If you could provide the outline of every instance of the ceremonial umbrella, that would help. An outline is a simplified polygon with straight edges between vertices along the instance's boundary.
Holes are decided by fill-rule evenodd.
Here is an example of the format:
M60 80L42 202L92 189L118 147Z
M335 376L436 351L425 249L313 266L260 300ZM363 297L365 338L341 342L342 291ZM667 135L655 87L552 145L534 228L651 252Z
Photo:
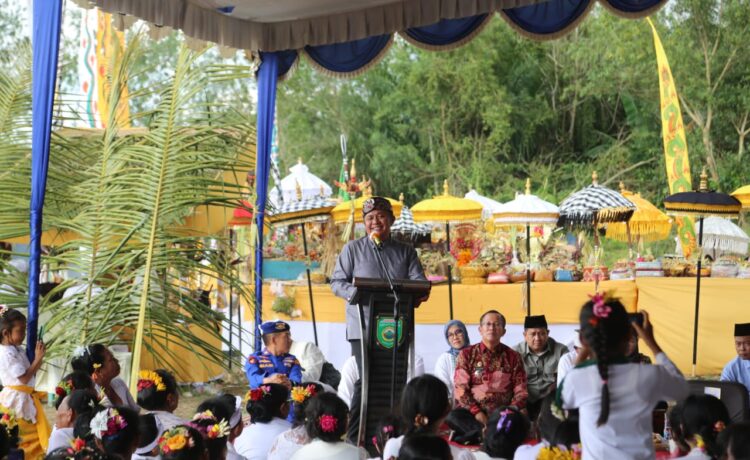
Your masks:
M481 203L468 199L449 195L448 182L446 179L443 185L443 195L421 201L413 206L411 209L415 222L445 222L446 230L446 242L447 252L450 253L450 223L477 220L481 219L483 207ZM449 264L448 269L449 303L450 319L453 319L452 276L452 268Z
M290 174L281 179L280 187L282 196L279 201L279 193L277 188L273 188L269 193L269 200L277 206L282 202L299 200L303 200L320 196L329 197L332 195L332 188L324 181L314 174L312 174L307 166L303 164L301 159L298 159L298 163L290 168L289 167ZM299 189L301 189L302 197L297 199Z
M699 219L699 236L698 240L699 252L697 264L696 293L694 324L694 329L692 371L694 376L697 359L697 336L700 295L700 289L704 224L704 219L708 217L737 217L742 207L741 203L735 198L727 194L709 190L705 167L701 175L700 187L697 191L681 192L670 195L663 200L668 213L678 216L695 217Z
M722 252L727 252L744 256L747 254L750 238L740 227L732 222L728 219L719 217L707 217L704 221L703 239L702 250L716 250Z
M371 193L367 193L362 196L352 201L345 201L337 205L330 211L335 223L339 224L343 223L347 223L353 213L355 223L363 223L362 210L364 201L371 198ZM391 198L385 197L391 203L394 216L400 215L403 205L402 203Z
M326 220L335 205L335 202L321 195L305 199L300 199L293 201L285 201L273 214L269 214L268 218L271 223L288 225L301 224L302 232L304 255L308 259L308 250L305 223ZM311 312L314 334L315 344L318 345L318 338L313 296L311 282L310 262L306 259L306 274ZM302 191L298 188L298 197L302 196Z
M526 225L526 249L527 253L526 262L526 305L527 315L531 316L531 264L530 229L531 225L543 225L555 224L559 217L559 208L555 205L539 198L530 192L531 186L530 178L526 180L525 194L518 194L515 199L503 205L494 215L496 224L507 226Z
M464 198L469 199L475 201L479 203L483 206L482 214L482 218L486 219L490 219L494 214L500 210L503 204L495 200L485 196L481 195L473 189L465 194Z
M560 205L560 216L558 222L558 226L570 228L586 228L593 229L595 251L595 288L598 292L599 276L599 253L600 243L597 229L600 224L620 222L627 222L633 214L636 208L634 204L619 193L606 187L599 185L597 172L595 170L592 174L592 184L568 196Z
M663 240L669 237L672 227L672 221L669 217L650 202L637 193L632 192L625 189L624 184L620 181L620 194L635 205L636 209L628 223L618 222L608 224L606 230L606 237L614 240L626 242L631 246L633 236L639 241L656 241Z
M430 226L425 224L418 224L414 222L413 215L410 209L406 206L402 205L400 216L395 221L391 227L391 232L406 235L427 234L431 232ZM399 198L399 202L403 203L403 194L401 194Z
M743 209L750 209L750 185L746 185L734 191L731 195L740 201Z

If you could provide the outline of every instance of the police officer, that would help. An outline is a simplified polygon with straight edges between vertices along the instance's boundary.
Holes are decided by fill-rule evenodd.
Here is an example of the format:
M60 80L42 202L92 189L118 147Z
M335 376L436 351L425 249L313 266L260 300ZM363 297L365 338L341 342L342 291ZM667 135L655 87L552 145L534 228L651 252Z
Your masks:
M281 384L291 388L292 384L300 384L302 379L302 369L298 360L294 355L288 354L291 344L290 325L282 321L270 321L262 324L260 328L265 347L262 351L251 354L245 365L245 371L251 388L255 389L263 384L272 383Z

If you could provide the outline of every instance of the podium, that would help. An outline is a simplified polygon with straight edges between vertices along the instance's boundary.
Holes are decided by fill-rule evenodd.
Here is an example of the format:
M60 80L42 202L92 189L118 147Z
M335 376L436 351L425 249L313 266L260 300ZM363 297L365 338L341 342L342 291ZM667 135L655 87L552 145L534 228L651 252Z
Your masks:
M367 445L377 429L377 425L382 417L391 413L398 404L402 390L406 382L409 368L414 362L414 306L416 301L424 297L429 293L431 286L429 281L401 279L393 280L393 286L398 296L399 323L397 328L394 319L394 296L389 287L387 280L376 278L354 278L353 285L357 290L350 302L358 305L359 323L362 340L362 350L360 375L361 383L361 401L358 443ZM398 328L398 339L396 350L395 369L393 365L394 340ZM391 381L395 373L395 381Z

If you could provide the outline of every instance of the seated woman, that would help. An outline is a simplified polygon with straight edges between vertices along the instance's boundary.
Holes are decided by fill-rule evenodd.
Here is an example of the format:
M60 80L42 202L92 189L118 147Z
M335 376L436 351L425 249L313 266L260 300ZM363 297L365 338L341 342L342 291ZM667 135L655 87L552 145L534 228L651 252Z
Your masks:
M187 423L187 421L173 414L179 404L179 393L176 381L173 375L167 371L162 369L158 369L154 371L144 370L139 371L139 377L137 385L138 389L137 397L139 406L158 417L161 424L164 430L170 429L174 426Z
M305 412L305 427L307 434L311 441L295 452L290 458L294 460L362 460L368 458L365 450L341 441L348 430L348 408L345 402L333 393L322 393L310 399Z
M247 402L246 409L250 416L251 425L247 426L236 440L234 446L238 454L250 460L258 460L265 459L275 438L280 434L291 428L291 423L286 420L289 413L289 392L285 386L280 384L264 384L258 388L248 391L246 398Z
M97 401L92 391L84 389L79 389L71 392L61 400L58 406L55 421L55 425L51 433L48 443L47 454L59 448L70 446L71 442L74 438L74 427L77 417L81 414L87 414L92 412L96 406Z
M469 340L468 332L464 323L458 320L451 320L444 326L444 336L449 346L448 350L439 356L434 369L434 375L444 382L448 388L449 398L452 402L455 369L457 357L461 350L470 345Z
M406 430L405 435L390 439L386 444L383 451L383 459L388 460L392 458L398 458L400 448L405 437L420 434L437 434L440 427L450 410L451 405L448 399L448 390L445 384L435 376L427 374L415 378L409 381L403 391L401 401L401 414ZM456 446L450 446L454 460L469 460L475 458L470 451Z
M305 411L312 397L323 392L323 386L317 383L311 382L305 382L297 386L294 386L291 391L292 411L292 428L278 435L274 441L268 453L268 460L284 460L288 459L303 446L310 442L310 438L307 434L305 426Z
M123 406L128 407L138 412L140 408L131 395L126 383L119 377L120 371L119 363L110 350L100 343L86 346L80 346L74 351L71 365L74 370L84 372L91 376L98 394L102 397L101 404L107 406Z

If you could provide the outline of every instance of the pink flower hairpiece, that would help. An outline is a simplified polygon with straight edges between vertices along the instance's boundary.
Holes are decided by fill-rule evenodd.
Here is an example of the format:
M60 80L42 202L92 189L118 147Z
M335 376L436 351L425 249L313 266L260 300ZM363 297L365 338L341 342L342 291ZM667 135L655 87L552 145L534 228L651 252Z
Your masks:
M318 423L323 432L329 433L334 432L338 425L338 421L335 416L327 414L319 417L318 419Z
M394 429L393 425L386 425L382 427L382 432L385 433L391 433L395 430Z
M598 318L608 318L608 317L612 310L611 307L606 304L607 301L607 297L606 293L597 293L593 295L589 295L590 300L593 304L593 314Z

